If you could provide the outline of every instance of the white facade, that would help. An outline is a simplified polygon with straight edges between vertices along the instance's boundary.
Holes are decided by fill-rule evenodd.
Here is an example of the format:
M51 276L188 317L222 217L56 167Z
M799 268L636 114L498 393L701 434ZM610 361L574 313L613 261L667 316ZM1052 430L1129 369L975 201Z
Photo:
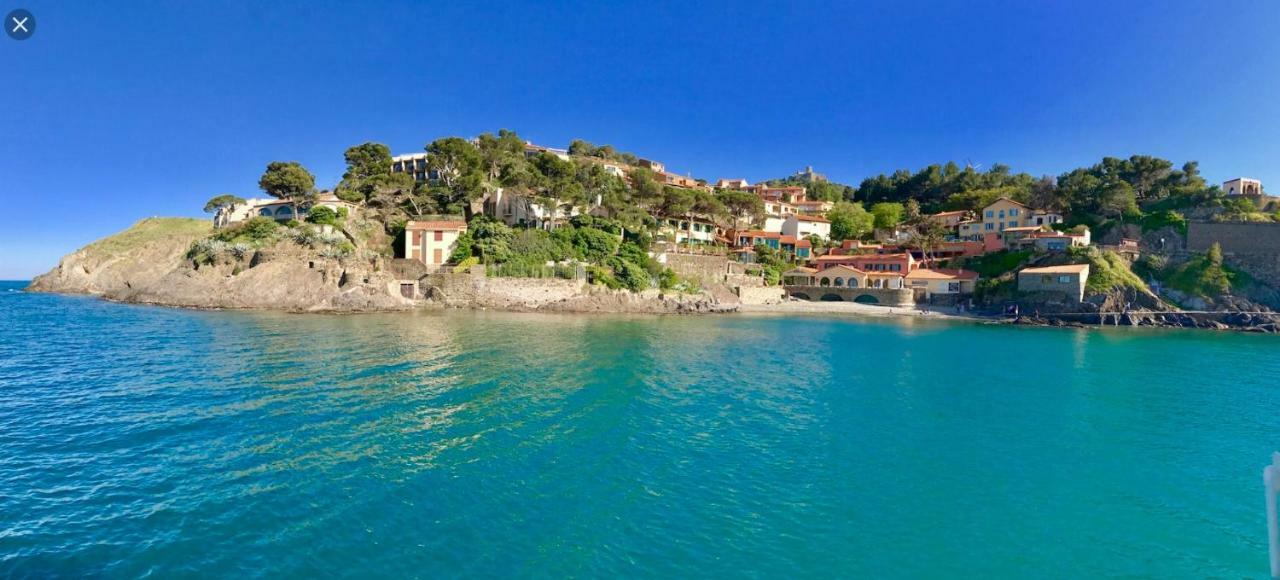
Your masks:
M558 203L542 203L530 196L512 194L500 189L489 196L484 205L485 212L511 226L531 227L541 229L552 229L572 217L579 215L581 211L576 207L566 207Z
M1222 185L1222 191L1228 195L1262 195L1262 186L1260 180L1250 178L1240 177L1226 181Z
M792 214L786 217L782 226L781 234L789 236L793 236L797 239L804 239L811 235L816 235L823 239L830 239L830 222L822 218Z
M711 222L699 219L679 218L662 218L660 222L662 231L671 235L676 243L683 243L687 242L708 244L715 241L716 226Z

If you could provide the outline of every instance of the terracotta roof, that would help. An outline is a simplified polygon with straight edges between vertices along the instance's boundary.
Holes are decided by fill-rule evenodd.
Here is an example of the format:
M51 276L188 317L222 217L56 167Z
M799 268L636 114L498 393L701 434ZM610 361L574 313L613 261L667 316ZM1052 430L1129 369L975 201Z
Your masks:
M931 217L946 217L956 215L964 215L968 213L968 210L958 210L954 211L948 211L936 213L931 215Z
M750 237L779 238L783 235L779 232L768 232L757 230L736 232L735 237L749 236Z
M821 271L824 274L832 271L838 269L843 269L855 272L866 275L871 273L862 270L855 267L843 264L832 266Z
M814 268L807 267L799 266L783 273L783 275L794 273L802 273L809 274L818 272L818 270Z
M979 276L977 272L959 269L931 269L919 268L907 274L906 278L912 279L955 280L976 280Z
M1021 226L1017 227L1009 227L1004 229L1003 231L1008 232L1012 231L1015 232L1032 232L1041 231L1042 226Z
M800 239L795 244L797 248L811 248L812 246L811 242L806 239Z
M807 221L823 223L830 223L830 220L819 216L805 215L797 214L797 219L801 221Z
M438 220L436 221L411 221L406 224L405 230L465 230L467 226L466 222L461 220Z
M984 207L989 207L1001 201L1007 201L1023 208L1031 209L1029 207L1022 203L1012 199L1008 197L1001 197Z
M1019 274L1027 273L1028 274L1066 274L1073 273L1077 274L1085 272L1089 268L1089 264L1073 264L1071 265L1065 265L1044 267L1032 268L1026 268L1020 271Z

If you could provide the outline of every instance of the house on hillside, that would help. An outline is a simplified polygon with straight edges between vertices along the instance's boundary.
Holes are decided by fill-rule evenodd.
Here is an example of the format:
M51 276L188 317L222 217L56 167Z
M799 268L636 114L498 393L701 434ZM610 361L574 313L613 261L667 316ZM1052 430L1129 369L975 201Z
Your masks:
M582 213L578 207L555 200L540 199L531 195L517 193L500 188L487 196L483 203L483 213L502 221L509 226L549 230L561 226L569 219Z
M404 173L408 174L413 178L415 182L422 183L435 180L439 178L439 174L435 171L428 168L427 161L429 155L425 152L420 153L408 154L393 156L392 161L391 173Z
M1066 265L1032 268L1025 268L1017 273L1017 290L1022 293L1049 293L1062 295L1072 302L1078 303L1083 300L1089 272L1089 264Z
M808 261L812 256L812 245L809 240L787 235L782 235L779 239L780 249L783 253L789 255L792 259L800 261Z
M243 203L221 207L214 216L214 226L220 228L244 221L254 217L267 217L278 221L305 220L312 207L326 207L338 213L354 214L358 205L340 199L330 191L322 191L316 195L314 201L308 204L299 204L295 215L294 206L291 202L274 198L256 198L247 200Z
M669 236L677 243L708 244L715 242L718 228L712 221L697 216L687 216L676 218L658 218L659 233Z
M715 187L722 189L744 190L750 187L750 183L745 179L737 178L728 179L722 178L717 180Z
M1228 195L1245 195L1258 196L1262 195L1263 190L1260 180L1243 177L1238 177L1224 182L1221 188L1222 192Z
M408 222L405 227L404 258L420 261L427 266L429 271L435 271L448 262L456 246L458 238L467 231L467 223L459 216L434 216Z
M1053 212L1033 209L1021 203L1003 196L982 209L977 218L961 221L958 228L958 235L962 240L981 241L986 237L994 235L1003 240L1003 232L1009 228L1048 226L1062 222L1062 215Z
M833 287L837 288L844 287L851 288L868 287L868 273L849 266L838 265L812 274L813 285L824 287Z
M824 240L830 238L831 224L830 220L817 216L798 214L787 215L781 227L782 234L804 239L811 235L815 235Z

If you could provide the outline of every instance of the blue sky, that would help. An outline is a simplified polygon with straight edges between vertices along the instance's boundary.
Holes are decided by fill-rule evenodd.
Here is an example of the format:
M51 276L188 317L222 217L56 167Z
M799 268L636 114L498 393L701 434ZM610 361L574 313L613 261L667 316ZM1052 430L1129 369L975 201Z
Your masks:
M742 177L755 180L786 175L808 164L839 181L855 184L868 175L949 160L1010 164L1015 170L1054 174L1110 156L1143 153L1199 162L1210 181L1245 174L1273 184L1280 180L1280 4L1271 0L1195 2L1065 1L851 1L832 3L673 2L524 4L500 2L134 2L126 4L30 0L24 4L39 20L36 35L21 43L0 36L0 113L0 279L26 279L53 266L61 255L148 215L199 215L204 200L223 191L255 197L257 177L271 160L300 160L328 187L342 174L342 150L367 139L387 143L396 152L418 151L432 138L509 128L536 142L563 147L576 136L664 161L669 169L705 178Z

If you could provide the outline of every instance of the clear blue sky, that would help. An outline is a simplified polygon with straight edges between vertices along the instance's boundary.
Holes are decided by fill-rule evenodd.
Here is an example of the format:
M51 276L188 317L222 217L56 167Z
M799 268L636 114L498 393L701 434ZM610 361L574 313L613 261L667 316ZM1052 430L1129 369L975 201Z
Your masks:
M855 184L868 175L949 160L1010 164L1015 170L1055 174L1111 155L1154 154L1179 162L1196 158L1210 181L1245 174L1280 188L1280 2L1241 1L851 1L780 6L747 2L579 2L542 6L497 2L146 2L114 3L26 0L39 22L35 37L20 43L0 36L0 202L0 279L26 279L53 266L61 255L148 215L200 215L202 202L223 191L255 197L257 177L271 160L300 160L328 187L341 175L343 149L366 140L385 142L396 152L418 151L432 138L509 128L536 142L563 147L576 136L664 161L671 170L703 177L777 178L809 164L839 181Z

